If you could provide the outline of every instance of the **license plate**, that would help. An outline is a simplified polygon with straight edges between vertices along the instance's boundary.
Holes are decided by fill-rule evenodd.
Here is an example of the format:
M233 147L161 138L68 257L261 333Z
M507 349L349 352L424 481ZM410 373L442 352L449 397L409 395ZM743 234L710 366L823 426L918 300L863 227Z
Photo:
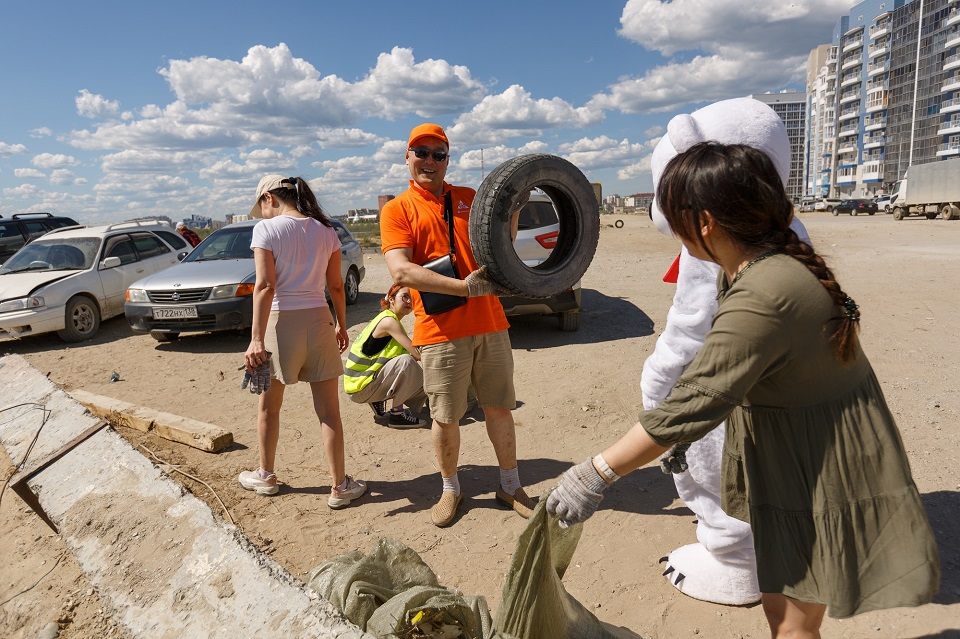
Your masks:
M173 319L198 318L197 308L194 306L169 306L167 307L152 307L153 319Z

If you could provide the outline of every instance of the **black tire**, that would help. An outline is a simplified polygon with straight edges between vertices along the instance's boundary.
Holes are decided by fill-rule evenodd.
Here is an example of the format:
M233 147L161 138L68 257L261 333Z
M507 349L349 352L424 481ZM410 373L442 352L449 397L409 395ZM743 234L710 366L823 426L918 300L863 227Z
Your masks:
M834 211L834 207L830 206L827 206L826 209L827 212L832 212Z
M935 219L938 217L938 213L934 212L935 213L926 212L925 215L926 219L930 220Z
M580 310L571 310L558 313L559 322L561 331L571 332L579 330Z
M624 224L623 220L619 219L614 222L614 226L619 229L619 228L623 228Z
M893 209L893 218L898 221L906 217L905 212L903 208L898 206Z
M950 220L954 218L954 206L950 204L946 204L941 207L940 214L941 219L946 220Z
M546 154L523 155L502 163L485 178L479 187L470 212L469 233L471 248L479 264L487 267L490 277L516 295L537 298L551 297L571 287L580 280L592 261L599 239L599 207L592 186L578 168L563 158ZM510 236L510 213L520 194L528 192L537 187L552 200L559 217L559 236L550 257L535 267L526 266L517 255Z
M59 337L66 342L78 342L90 339L95 336L99 329L100 321L100 313L96 304L89 298L82 295L77 295L69 299L65 307L65 328L57 332Z
M868 215L873 216L876 212L874 211L868 211Z
M834 209L828 209L829 212L832 212L833 217L834 216L838 216L840 212Z
M172 342L178 340L180 335L179 333L175 332L151 331L150 336L157 341L163 343Z
M346 278L344 282L345 301L347 305L351 305L356 304L359 296L359 275L355 268L351 267L348 271Z

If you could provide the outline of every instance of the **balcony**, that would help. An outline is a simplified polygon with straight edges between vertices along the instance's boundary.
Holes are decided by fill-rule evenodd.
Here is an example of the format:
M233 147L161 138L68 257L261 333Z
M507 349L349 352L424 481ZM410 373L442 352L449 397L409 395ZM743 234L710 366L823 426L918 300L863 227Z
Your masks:
M876 39L890 32L891 23L889 19L886 19L870 27L869 34L871 39Z
M858 118L860 113L859 108L855 108L842 111L838 119L840 121L848 120L854 118Z
M868 56L871 58L888 53L889 51L889 47L888 40L884 38L884 40L875 44L870 46L868 52Z
M955 142L950 142L941 146L940 150L937 151L936 155L939 157L953 156L960 155L960 140Z
M880 117L881 118L874 117L872 118L866 118L864 122L864 131L874 131L879 130L884 128L886 124L886 118Z
M851 73L841 77L841 88L851 86L860 82L860 73Z
M839 175L836 176L835 186L840 186L856 184L856 175L854 174L841 176Z
M887 105L885 95L881 95L883 99L868 102L866 106L865 113L873 113L884 110Z
M861 35L848 42L844 43L842 50L844 52L850 51L854 49L862 46L864 41L862 35Z
M941 88L941 92L944 93L954 91L960 89L960 74L955 74L955 75L944 79L943 84Z
M885 136L881 135L868 136L870 137L865 136L863 140L863 149L879 148L885 146Z
M943 69L944 71L958 67L960 67L960 54L954 54L945 58L944 57Z
M876 81L871 81L867 83L867 92L868 94L873 92L880 91L887 89L889 84L887 80L880 80Z
M846 91L840 95L840 104L842 104L858 100L860 97L860 93L857 89L853 91Z
M960 98L952 98L941 103L940 108L940 113L948 113L953 112L960 111Z
M950 11L944 23L944 26L948 26L960 23L960 8L954 6Z
M841 70L847 70L860 65L862 61L861 55L852 55L844 58L841 65Z
M946 36L946 40L944 44L944 49L950 49L960 45L960 29L954 28L948 32Z
M847 127L842 127L838 134L838 137L847 137L852 135L854 136L858 135L859 129L856 125L851 127L849 126Z
M855 154L857 150L856 143L856 139L852 139L840 143L838 150L838 154L840 157L840 161L851 161L850 157L843 157L846 155Z
M960 134L960 118L955 118L952 119L945 122L941 123L941 127L937 131L937 135L949 135Z
M889 68L889 62L886 60L882 60L876 62L869 65L868 70L868 77L872 77L881 73L885 73Z

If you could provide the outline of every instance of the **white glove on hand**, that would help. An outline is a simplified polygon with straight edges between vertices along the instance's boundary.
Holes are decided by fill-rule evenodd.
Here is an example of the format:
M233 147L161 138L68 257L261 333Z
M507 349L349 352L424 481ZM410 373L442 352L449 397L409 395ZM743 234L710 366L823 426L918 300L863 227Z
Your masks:
M468 297L474 297L490 295L503 296L509 296L515 294L489 278L487 268L484 264L464 278L468 289Z
M548 514L558 517L561 521L561 525L582 522L592 516L597 509L602 499L602 493L608 485L594 466L592 458L588 458L585 462L572 467L565 472L560 483L548 496L546 507Z
M240 368L246 371L239 388L244 389L249 388L249 392L259 395L269 389L271 382L271 372L270 359L271 353L267 352L265 360L251 372L245 370L245 366Z

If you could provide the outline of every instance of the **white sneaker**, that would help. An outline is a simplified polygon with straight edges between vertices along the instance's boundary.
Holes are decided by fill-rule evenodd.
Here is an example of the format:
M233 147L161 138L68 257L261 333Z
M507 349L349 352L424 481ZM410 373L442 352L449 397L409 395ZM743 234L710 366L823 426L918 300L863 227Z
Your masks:
M244 489L253 491L262 495L272 495L277 493L279 489L275 473L270 473L265 479L260 476L259 470L253 471L244 471L239 474L239 482Z
M347 484L346 488L342 490L332 487L330 495L328 499L328 506L332 509L339 509L350 505L353 500L357 499L363 495L367 488L366 482L359 480L355 480L348 475L346 476Z

